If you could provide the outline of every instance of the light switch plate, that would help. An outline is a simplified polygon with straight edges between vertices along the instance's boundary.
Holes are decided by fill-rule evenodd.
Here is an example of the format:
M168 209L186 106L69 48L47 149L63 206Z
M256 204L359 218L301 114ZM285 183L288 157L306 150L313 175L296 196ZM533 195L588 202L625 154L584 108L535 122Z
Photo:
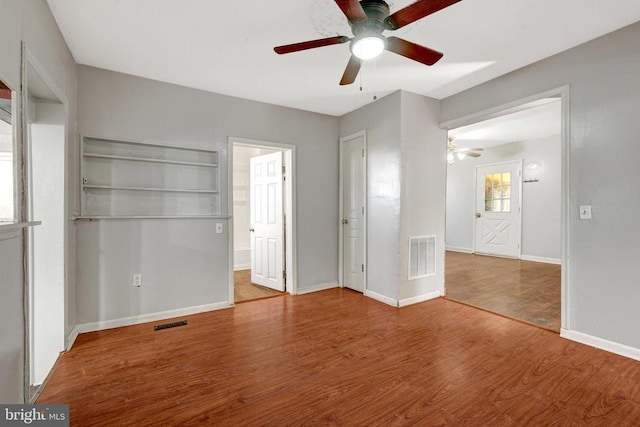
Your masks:
M216 233L219 234L223 233L223 224L221 223L216 223Z
M579 216L581 220L588 220L592 219L592 213L591 206L589 205L581 205L583 206L579 206L579 212L580 212Z

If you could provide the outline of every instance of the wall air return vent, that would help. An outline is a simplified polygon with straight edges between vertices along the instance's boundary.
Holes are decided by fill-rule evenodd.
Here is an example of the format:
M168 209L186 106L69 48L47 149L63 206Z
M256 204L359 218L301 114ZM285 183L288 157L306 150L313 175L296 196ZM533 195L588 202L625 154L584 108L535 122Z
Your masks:
M409 238L409 266L408 279L411 280L434 275L436 271L436 258L435 254L436 246L436 241L435 236L416 236Z

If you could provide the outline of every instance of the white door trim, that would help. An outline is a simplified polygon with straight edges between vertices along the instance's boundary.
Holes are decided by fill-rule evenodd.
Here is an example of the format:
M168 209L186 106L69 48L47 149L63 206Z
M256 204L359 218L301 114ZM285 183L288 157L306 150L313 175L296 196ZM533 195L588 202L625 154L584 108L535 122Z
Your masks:
M363 138L364 153L363 166L364 204L365 214L363 218L363 227L364 231L363 236L364 252L363 256L364 264L364 272L363 295L367 290L367 276L368 266L367 255L368 251L367 240L368 195L367 182L367 140L366 129L356 133L340 138L339 151L339 209L338 213L339 247L339 262L338 281L339 287L344 287L344 262L343 258L344 252L343 241L344 235L343 228L340 222L343 214L343 188L344 184L343 167L344 155L343 150L344 142L361 137Z
M518 203L518 212L519 224L516 236L517 237L518 245L517 258L520 259L522 254L522 229L523 185L522 171L523 169L523 159L514 160L484 164L475 166L474 191L473 198L474 196L474 213L480 212L477 203L478 175L478 169L487 167L500 166L507 166L516 165L519 172L517 179L518 179L519 198ZM474 219L473 228L473 252L478 254L477 247L477 225L478 221ZM493 255L497 257L501 255Z
M571 195L571 164L570 101L570 85L564 85L549 90L483 110L439 124L441 129L452 129L503 115L508 112L518 111L523 104L549 97L559 97L561 101L562 114L561 147L561 191L562 195L561 208L561 329L569 331L573 329L571 302L571 295L572 287L570 269L570 224L572 200Z
M296 145L234 137L228 137L227 158L227 209L229 221L228 226L228 236L229 304L234 305L234 259L233 210L233 145L257 148L277 149L283 151L284 161L288 168L286 172L285 188L286 192L285 199L285 206L287 218L285 229L286 235L286 244L285 269L287 278L285 291L293 295L297 295L297 231L296 186Z

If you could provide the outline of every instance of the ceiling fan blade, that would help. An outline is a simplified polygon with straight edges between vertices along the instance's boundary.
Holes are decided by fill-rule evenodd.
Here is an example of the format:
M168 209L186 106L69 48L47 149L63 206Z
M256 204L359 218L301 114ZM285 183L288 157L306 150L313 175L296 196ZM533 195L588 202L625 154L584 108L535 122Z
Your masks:
M470 152L465 152L464 154L467 156L477 158L481 156L481 154L480 153Z
M395 30L412 23L427 16L458 2L462 0L421 0L406 7L392 14L385 19L385 28L389 30Z
M464 147L462 148L458 148L458 151L462 152L477 151L482 151L485 149L481 148L468 148Z
M337 4L340 8L349 21L357 22L368 18L364 10L360 4L358 0L335 0Z
M354 55L352 55L347 65L344 73L340 82L340 85L347 85L352 84L355 80L358 74L361 67L361 60Z
M0 99L11 99L11 91L4 83L0 81Z
M387 50L429 66L434 64L443 57L443 53L436 51L414 43L393 36L387 38Z
M349 37L343 36L336 36L327 38L297 43L275 47L274 51L279 54L284 54L296 52L315 48L337 44L341 44L346 42L350 40Z

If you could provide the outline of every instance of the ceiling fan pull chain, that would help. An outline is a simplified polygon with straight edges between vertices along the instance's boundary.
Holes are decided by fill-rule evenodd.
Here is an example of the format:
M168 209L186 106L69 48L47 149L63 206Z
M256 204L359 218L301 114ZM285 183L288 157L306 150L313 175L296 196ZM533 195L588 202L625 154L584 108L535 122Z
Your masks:
M374 91L373 101L377 100L377 69L376 65L377 63L377 59L374 59L373 62L373 71Z

